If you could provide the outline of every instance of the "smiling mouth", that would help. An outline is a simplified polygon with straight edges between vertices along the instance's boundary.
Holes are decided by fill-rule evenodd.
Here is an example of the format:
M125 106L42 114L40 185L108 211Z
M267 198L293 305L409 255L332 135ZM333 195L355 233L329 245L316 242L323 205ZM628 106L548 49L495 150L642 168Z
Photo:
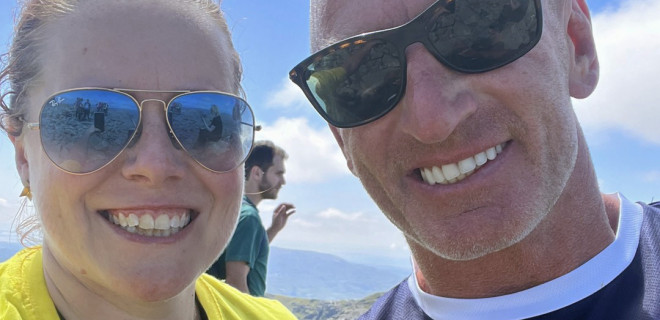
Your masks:
M489 161L494 160L502 151L506 144L507 143L502 143L458 162L436 166L420 168L418 169L422 179L426 183L430 185L441 184L446 185L456 183L466 178L474 173L478 169L483 166Z
M103 210L99 213L109 221L130 233L146 236L159 237L167 237L177 233L190 224L198 214L194 211L189 209L164 209L154 210L148 209L132 210Z

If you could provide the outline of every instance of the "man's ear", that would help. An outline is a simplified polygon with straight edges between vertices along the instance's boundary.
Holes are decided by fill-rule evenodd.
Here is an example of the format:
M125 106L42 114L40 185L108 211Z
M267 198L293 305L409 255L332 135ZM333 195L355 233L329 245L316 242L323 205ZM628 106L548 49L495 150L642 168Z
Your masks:
M251 167L248 179L249 180L254 178L255 179L260 179L263 172L261 168L259 166L255 165Z
M15 160L18 173L24 186L29 186L29 165L25 152L24 144L23 140L21 136L15 136L8 134L10 140L14 146L15 152Z
M572 44L571 51L572 58L569 79L569 88L571 96L578 99L585 98L593 92L597 84L599 76L599 65L592 30L591 20L589 10L585 0L571 0L571 11L567 28L567 32Z
M334 136L346 160L347 164L347 166L352 173L357 176L354 170L353 162L351 157L350 155L345 149L343 138L341 136L340 129L335 127L331 125L329 125L330 129Z

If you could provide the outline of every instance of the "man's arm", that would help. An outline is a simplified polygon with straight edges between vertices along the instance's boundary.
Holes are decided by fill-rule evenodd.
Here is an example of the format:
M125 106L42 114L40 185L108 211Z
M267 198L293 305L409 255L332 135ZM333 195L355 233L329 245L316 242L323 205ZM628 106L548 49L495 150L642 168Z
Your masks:
M295 206L289 203L282 203L277 207L273 213L272 221L270 227L266 230L269 241L271 243L276 235L284 228L288 219L295 211Z
M250 294L249 289L247 283L247 277L250 269L247 263L243 261L226 261L226 283L245 293Z
M258 230L263 228L257 214L241 216L233 236L225 251L225 282L243 292L249 293L247 278L252 266L256 260L259 242L263 240L263 232L260 239L258 236Z

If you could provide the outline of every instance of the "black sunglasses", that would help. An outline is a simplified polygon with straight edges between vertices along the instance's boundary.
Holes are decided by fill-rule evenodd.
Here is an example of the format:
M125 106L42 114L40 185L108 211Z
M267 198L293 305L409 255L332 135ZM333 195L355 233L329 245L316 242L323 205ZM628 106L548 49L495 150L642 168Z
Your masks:
M171 140L175 147L183 149L202 166L214 172L226 172L234 169L244 162L252 149L255 128L253 112L245 100L231 94L213 91L164 91L93 88L80 88L58 92L49 97L42 107L38 123L26 123L29 129L39 129L42 147L47 155L54 164L63 170L75 174L85 174L99 170L117 158L122 151L133 144L139 139L142 128L142 104L146 101L156 101L162 103L167 115L166 120ZM178 94L167 102L156 99L145 99L141 103L125 92L169 92Z
M439 0L411 21L398 27L358 35L339 42L319 51L298 64L290 73L290 79L299 86L322 117L335 127L348 128L366 124L383 116L395 107L405 93L406 79L406 63L405 48L414 43L422 43L437 60L450 69L465 73L482 73L507 65L529 52L540 41L542 30L542 13L540 0Z

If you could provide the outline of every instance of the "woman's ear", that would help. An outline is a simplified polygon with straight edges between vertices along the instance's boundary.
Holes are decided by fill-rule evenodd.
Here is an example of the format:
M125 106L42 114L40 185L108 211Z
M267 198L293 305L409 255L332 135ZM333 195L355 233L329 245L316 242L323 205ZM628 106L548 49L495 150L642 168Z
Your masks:
M571 52L572 57L571 66L569 77L569 87L571 96L579 99L588 97L595 90L599 76L599 66L595 44L593 36L591 20L589 10L585 0L571 0L571 11L567 28L567 33L572 43Z
M24 186L29 186L29 163L25 153L24 143L22 135L18 136L14 136L8 133L9 138L13 145L15 150L15 160L18 173Z

